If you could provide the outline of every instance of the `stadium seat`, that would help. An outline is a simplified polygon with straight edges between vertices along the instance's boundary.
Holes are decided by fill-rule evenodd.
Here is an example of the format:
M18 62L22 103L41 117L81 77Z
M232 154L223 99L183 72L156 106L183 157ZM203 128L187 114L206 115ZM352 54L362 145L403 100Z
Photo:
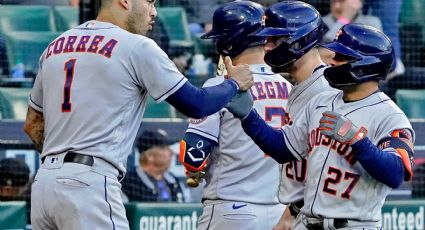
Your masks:
M403 110L407 117L412 118L425 118L425 90L407 89L400 89L396 91L396 101L399 107Z
M193 44L188 27L188 23L186 13L183 7L158 7L157 10L158 15L163 21L170 39L170 49L185 49L183 50L193 49Z
M193 34L192 39L194 41L195 53L200 53L204 55L205 56L211 57L216 55L216 49L214 44L213 41L208 39L204 40L199 37Z
M0 34L13 31L55 31L54 25L54 21L52 15L51 8L48 6L40 6L14 5L0 5Z
M39 59L42 53L46 48L54 39L61 34L57 32L10 32L5 34L6 42L6 46L9 65L11 69L17 62L21 62L24 64L26 72L31 72L35 74L37 73Z
M67 6L57 6L55 7L54 8L54 16L56 28L57 31L65 31L75 27L79 25L79 9L75 7Z
M152 98L153 97L148 96L147 106L143 117L146 118L174 118L176 117L176 113L174 107L173 107L166 102L165 101L160 103L155 102Z
M28 106L28 97L30 93L31 88L10 88L0 87L0 110L3 119L8 119L25 120L26 115Z
M404 24L406 23L410 23L414 22L419 23L423 23L425 20L425 15L423 11L424 11L425 7L425 1L421 0L403 0L400 12L400 22Z

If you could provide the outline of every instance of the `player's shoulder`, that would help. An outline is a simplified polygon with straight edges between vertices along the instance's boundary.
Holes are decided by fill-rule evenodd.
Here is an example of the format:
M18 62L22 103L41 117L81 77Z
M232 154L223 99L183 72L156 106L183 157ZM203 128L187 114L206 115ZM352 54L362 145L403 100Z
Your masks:
M318 102L328 102L334 100L334 99L338 94L342 93L342 91L332 88L328 89L327 87L326 90L322 91L312 98L311 101Z
M380 93L376 93L375 96L378 97L381 102L382 106L385 106L387 111L390 112L399 114L403 114L404 116L404 112L399 108L395 102L384 93L382 92L378 92Z

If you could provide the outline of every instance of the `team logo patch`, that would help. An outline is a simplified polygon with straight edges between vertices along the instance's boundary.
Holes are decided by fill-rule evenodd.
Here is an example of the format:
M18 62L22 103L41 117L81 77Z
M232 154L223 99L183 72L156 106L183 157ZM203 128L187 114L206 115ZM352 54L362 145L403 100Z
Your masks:
M190 118L189 121L191 124L200 124L201 123L207 119L207 117L203 117L199 119L196 119Z
M263 15L265 16L262 16L261 22L261 26L263 26L264 27L266 23L267 16Z

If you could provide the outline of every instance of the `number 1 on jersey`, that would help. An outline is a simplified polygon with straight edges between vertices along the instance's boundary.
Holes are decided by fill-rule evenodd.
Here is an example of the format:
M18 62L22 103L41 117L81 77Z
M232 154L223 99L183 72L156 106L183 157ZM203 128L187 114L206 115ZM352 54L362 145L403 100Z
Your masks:
M70 94L74 73L75 66L76 62L76 59L71 59L65 63L64 68L65 74L64 93L64 99L62 105L62 112L71 112L72 106L71 102L70 101Z

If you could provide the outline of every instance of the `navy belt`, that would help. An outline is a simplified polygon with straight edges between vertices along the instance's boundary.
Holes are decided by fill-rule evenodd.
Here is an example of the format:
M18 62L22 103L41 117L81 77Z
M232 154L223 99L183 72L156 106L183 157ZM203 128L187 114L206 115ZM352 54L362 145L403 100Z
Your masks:
M348 227L348 220L346 219L334 219L333 224L333 226L336 228L334 229L339 229ZM319 223L315 224L307 224L306 227L309 230L324 230L323 223Z
M76 163L85 165L89 166L93 166L94 162L94 160L93 156L90 156L77 153L73 152L67 152L64 158L64 163ZM46 157L43 157L42 159L42 163L44 163Z
M67 152L64 158L64 163L74 163L86 165L91 167L94 163L94 157L92 156L85 155L70 151L71 152ZM117 177L120 182L123 179L124 175L124 173L117 169L118 171L119 172ZM43 157L41 160L43 164L46 158L46 157Z

